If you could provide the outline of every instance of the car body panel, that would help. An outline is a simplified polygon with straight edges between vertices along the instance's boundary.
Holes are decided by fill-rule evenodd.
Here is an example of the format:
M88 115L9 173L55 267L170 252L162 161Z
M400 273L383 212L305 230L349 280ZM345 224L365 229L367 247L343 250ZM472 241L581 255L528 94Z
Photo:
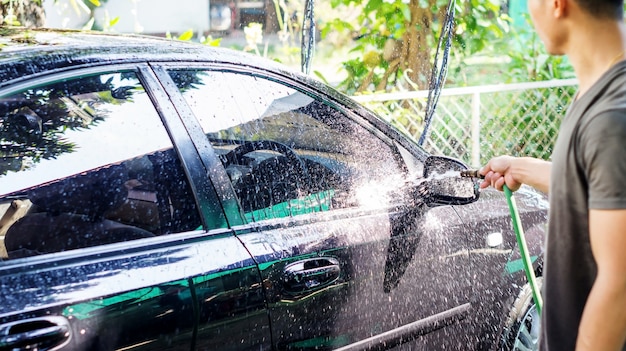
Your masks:
M234 227L238 236L257 261L264 282L273 329L274 346L278 349L302 349L342 347L358 347L358 341L396 331L394 339L382 338L370 341L379 347L385 344L426 343L427 334L437 329L447 327L465 318L472 290L469 278L469 256L464 250L466 245L462 222L450 206L414 209L397 198L400 208L392 207L362 212L354 210L337 210L327 213L315 211L293 215L270 217L255 224ZM299 292L291 291L293 285L288 271L299 264L306 275L311 270L327 275L323 282L317 278L299 283L314 285ZM225 65L208 67L192 63L167 64L168 69L195 67L213 72L237 72L238 68ZM298 87L298 83L285 77L253 71L255 77L271 77L271 81ZM306 89L307 96L323 99L331 105L340 105L319 92ZM217 187L226 193L223 197L233 197L229 179L225 176L219 179L228 183ZM203 135L195 142L199 145L207 138ZM217 81L216 86L223 90L227 88ZM336 276L327 272L337 268ZM446 291L443 295L431 291ZM197 83L205 88L208 83ZM211 104L201 110L211 109Z
M471 261L472 278L476 293L473 298L473 304L481 309L474 317L484 322L485 329L481 331L483 338L478 344L481 349L496 350L499 346L496 342L503 332L510 307L527 280L510 213L507 208L500 205L504 200L501 192L488 189L481 194L481 200L471 205L455 207L467 228ZM524 185L520 190L514 193L516 203L522 222L522 228L527 246L527 251L530 256L536 275L540 277L543 266L544 239L547 231L547 215L548 203L547 196ZM501 296L508 296L504 301ZM489 240L495 238L500 240Z
M41 349L55 345L68 350L98 349L301 350L323 349L364 350L495 349L508 312L524 280L503 194L483 191L479 200L469 205L428 206L418 188L424 182L423 165L429 154L364 107L321 83L268 60L225 49L147 37L15 29L0 38L7 46L0 55L0 97L42 83L52 83L83 75L127 70L136 73L173 144L165 153L179 163L190 190L200 223L192 229L166 235L0 262L0 295L5 299L0 307L0 348L42 333L46 335L37 346ZM388 168L401 167L402 182L391 176L380 181L392 183L387 202L377 202L374 207L330 207L333 191L313 193L320 202L307 208L313 198L304 197L298 202L283 201L268 208L251 207L241 201L223 161L228 147L212 143L203 127L201 114L191 106L170 73L182 69L204 70L231 77L238 74L278 84L318 102L309 109L330 109L359 126L393 153ZM536 268L541 271L546 203L543 195L522 191L516 193ZM321 161L323 152L309 150L307 162ZM244 99L256 86L243 84L238 92ZM245 99L228 104L241 109L250 104ZM361 145L363 155L371 154L370 145ZM375 198L382 194L373 189L365 194ZM311 135L322 144L331 138Z
M2 347L35 347L42 349L63 345L68 349L163 349L182 350L195 348L196 336L211 333L231 334L230 344L220 340L221 347L239 350L246 346L255 349L271 341L263 298L254 303L248 296L260 294L260 280L257 267L247 251L230 231L222 229L209 233L198 231L145 240L138 244L119 243L48 255L12 260L0 266L0 286L7 303L3 303L0 322L3 334L0 340ZM126 64L99 68L75 69L54 73L44 80L38 79L36 84L48 84L74 77L120 71L143 71L142 78L159 110L183 160L188 177L195 179L197 199L205 218L204 225L212 228L227 227L226 221L212 187L207 185L206 172L194 147L189 141L186 131L168 100L159 97L159 85L150 80L154 75L144 67ZM223 314L213 306L199 303L197 294L214 304L229 300L246 300L246 309ZM31 80L23 79L20 83L3 90L4 96L33 84ZM243 317L255 313L262 319L261 323ZM198 328L199 320L211 320L211 324ZM241 341L242 332L248 341Z
M469 259L460 242L455 245L439 245L440 250L430 250L434 241L455 240L452 234L443 239L440 228L406 230L408 222L415 221L419 214L394 211L386 212L327 216L316 214L312 216L323 217L310 224L278 223L253 231L236 228L237 235L257 260L267 288L267 296L277 349L300 350L342 347L356 347L360 341L396 330L393 338L380 338L370 342L370 347L377 348L404 343L423 344L431 331L449 326L465 318L471 290L469 279ZM303 274L307 273L306 264L310 262L313 269L315 261L324 261L323 266L328 259L336 259L338 267L338 275L324 285L324 280L314 280L310 287L295 291L287 270L301 261ZM444 218L448 220L455 216L451 208L438 208L423 214L427 221L438 222ZM446 294L432 294L433 290L446 292Z
M130 247L126 244L112 244L107 247L84 249L80 256L72 252L60 254L56 257L43 257L35 262L30 258L15 260L11 266L3 265L0 283L0 295L5 297L0 308L0 326L19 320L23 329L29 330L28 321L37 318L52 316L64 316L71 327L68 336L68 349L94 349L108 350L122 348L142 349L187 350L192 348L193 336L197 332L195 323L198 318L214 321L210 328L204 328L201 332L224 333L232 336L219 342L224 349L229 349L226 339L232 341L230 349L245 349L246 344L241 342L239 333L245 332L246 339L256 335L258 340L250 341L249 347L256 349L262 344L262 336L270 331L262 326L267 324L267 313L263 324L255 326L251 319L241 318L251 311L264 312L264 303L250 303L248 296L259 288L258 272L248 253L237 239L227 231L209 240L203 232L178 234L178 238L171 236L167 243L161 238L148 239L140 246ZM203 304L200 311L194 310L193 295L199 293L204 297L213 296L215 304L223 303L223 296L228 294L228 299L246 299L246 309L225 314L213 306L208 311ZM240 282L236 290L228 286L227 280ZM23 265L22 260L29 260L29 265ZM17 288L21 293L15 294Z

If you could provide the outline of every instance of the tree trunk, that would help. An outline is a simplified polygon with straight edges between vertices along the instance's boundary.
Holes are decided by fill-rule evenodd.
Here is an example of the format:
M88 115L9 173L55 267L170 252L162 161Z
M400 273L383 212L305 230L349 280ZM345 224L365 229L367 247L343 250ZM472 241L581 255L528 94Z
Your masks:
M429 8L422 8L419 4L420 0L411 0L409 4L411 16L410 22L406 23L407 29L403 38L403 59L402 68L407 71L407 77L421 89L428 88L428 78L430 74L430 46L428 42L428 38L430 34L433 20L433 15Z
M264 33L276 33L280 30L277 16L280 16L277 13L276 7L273 0L264 0L264 8L265 18Z
M18 22L20 26L29 27L43 27L45 24L45 13L42 5L38 5L36 0L19 0L5 3L1 1L0 6L0 14L3 19L3 24L16 24L14 23L7 23L7 19L11 19L9 15L13 14Z

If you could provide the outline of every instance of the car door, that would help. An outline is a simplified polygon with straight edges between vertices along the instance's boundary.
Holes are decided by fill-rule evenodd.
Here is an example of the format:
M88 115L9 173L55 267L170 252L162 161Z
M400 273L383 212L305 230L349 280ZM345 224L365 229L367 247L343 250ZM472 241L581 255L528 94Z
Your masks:
M329 97L277 74L226 65L214 70L190 64L183 69L178 65L158 67L157 72L166 87L175 86L178 91L168 91L173 97L180 92L189 109L180 108L179 112L197 116L205 140L209 141L222 166L222 179L230 184L217 187L224 192L223 198L236 198L240 209L230 214L242 224L232 226L238 237L254 257L260 269L271 319L273 343L278 350L389 348L396 346L426 347L434 332L459 323L468 313L469 289L468 257L461 221L450 207L428 208L413 191L421 176L422 164L415 150L410 151L373 126L378 122L367 121Z
M263 299L253 300L243 309L228 304L260 291L260 276L248 252L227 227L225 217L201 162L174 110L146 66L125 65L64 72L30 81L25 79L18 85L0 90L3 157L0 162L0 276L0 349L75 350L188 350L197 348L198 320L209 317L214 323L210 329L224 349L258 348L269 335L268 322L243 318L250 310L265 311ZM240 330L249 331L242 340ZM212 298L212 304L198 300Z
M483 349L495 345L508 326L503 323L511 323L506 317L511 316L512 310L520 306L514 306L515 300L520 294L527 281L521 256L512 223L512 219L503 193L492 189L485 189L481 194L481 199L475 203L465 206L455 206L455 210L464 221L467 228L469 243L470 262L472 266L473 290L472 306L476 306L472 315L475 325L483 327L474 329L474 335L483 339ZM543 264L543 250L544 238L547 226L547 212L549 205L547 196L536 191L527 186L524 186L514 193L516 208L519 213L528 253L536 269L540 272Z

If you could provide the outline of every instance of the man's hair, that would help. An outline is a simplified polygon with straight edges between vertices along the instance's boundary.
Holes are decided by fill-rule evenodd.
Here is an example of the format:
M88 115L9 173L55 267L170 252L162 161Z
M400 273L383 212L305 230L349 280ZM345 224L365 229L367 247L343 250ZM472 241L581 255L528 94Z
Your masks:
M575 0L581 8L589 13L593 16L599 18L608 18L620 20L623 19L624 11L624 0Z

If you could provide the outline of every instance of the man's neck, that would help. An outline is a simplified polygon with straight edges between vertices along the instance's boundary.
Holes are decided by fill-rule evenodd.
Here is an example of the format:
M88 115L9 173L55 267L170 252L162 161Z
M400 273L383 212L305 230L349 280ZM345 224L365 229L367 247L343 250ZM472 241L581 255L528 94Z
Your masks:
M566 53L572 64L579 82L579 92L577 97L581 96L610 68L618 62L626 59L626 28L622 22L614 21L597 21L589 25L581 25L576 28L570 37Z

